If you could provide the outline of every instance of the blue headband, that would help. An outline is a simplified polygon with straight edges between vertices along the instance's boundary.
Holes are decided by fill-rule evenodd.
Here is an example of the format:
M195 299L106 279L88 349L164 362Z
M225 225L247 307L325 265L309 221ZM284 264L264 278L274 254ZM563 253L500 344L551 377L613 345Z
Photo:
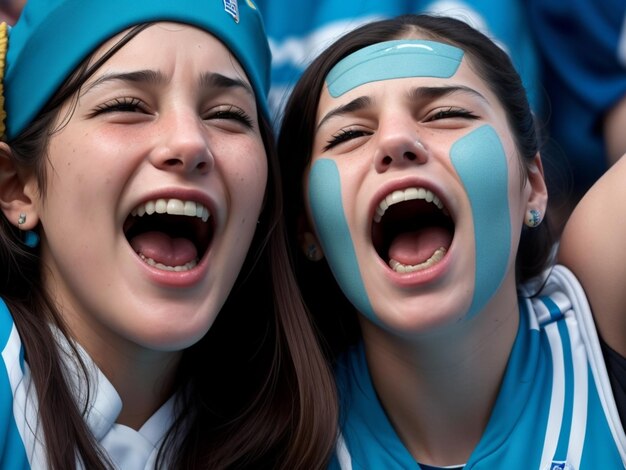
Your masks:
M10 29L4 84L6 119L6 134L9 140L17 136L37 115L78 64L104 42L127 28L146 22L171 21L193 25L212 34L222 41L242 65L253 87L262 113L268 118L267 98L271 56L261 16L252 0L242 0L238 6L237 0L28 0L17 23Z

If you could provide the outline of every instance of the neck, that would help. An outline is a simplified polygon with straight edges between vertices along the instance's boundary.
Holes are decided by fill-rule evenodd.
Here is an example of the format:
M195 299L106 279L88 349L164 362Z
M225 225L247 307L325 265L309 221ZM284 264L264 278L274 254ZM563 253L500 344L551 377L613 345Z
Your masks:
M446 331L408 340L402 339L371 324L364 325L363 334L367 359L374 386L391 422L402 441L417 461L427 464L441 466L454 465L466 462L479 441L486 427L499 390L519 324L518 302L509 302L508 306L496 309L488 307L473 318Z
M123 405L117 422L138 430L167 400L174 391L174 375L181 355L177 353L152 352L148 354L144 352L136 355L131 355L120 354L113 362L110 351L106 361L97 362L101 370L114 387L120 396Z
M166 352L147 350L133 343L125 341L113 341L109 338L105 339L95 335L86 339L83 334L78 340L101 371L111 383L121 398L122 404L122 409L116 421L137 430L145 423L172 394L174 390L174 376L181 357L181 352Z

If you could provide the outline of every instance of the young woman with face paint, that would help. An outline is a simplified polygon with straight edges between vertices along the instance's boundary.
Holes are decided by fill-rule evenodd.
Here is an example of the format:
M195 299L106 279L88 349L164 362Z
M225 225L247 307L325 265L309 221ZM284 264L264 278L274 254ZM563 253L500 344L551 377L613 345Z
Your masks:
M288 102L279 139L279 151L286 188L289 229L301 254L297 260L299 279L335 363L341 406L341 431L332 468L476 468L571 469L621 468L626 460L626 441L590 310L581 286L569 269L559 265L549 269L555 248L546 217L547 195L535 126L523 86L506 53L485 36L460 21L442 17L410 15L365 25L337 41L316 59L295 88ZM611 344L624 344L623 319L615 336L605 336ZM618 319L626 301L612 306ZM600 271L603 265L587 258ZM607 316L604 304L597 315Z
M270 55L259 13L253 3L212 0L105 0L29 0L17 24L10 30L3 81L2 140L0 144L0 416L0 467L10 469L285 468L321 468L327 463L334 441L337 409L332 376L322 354L290 271L281 221L281 193L266 104Z

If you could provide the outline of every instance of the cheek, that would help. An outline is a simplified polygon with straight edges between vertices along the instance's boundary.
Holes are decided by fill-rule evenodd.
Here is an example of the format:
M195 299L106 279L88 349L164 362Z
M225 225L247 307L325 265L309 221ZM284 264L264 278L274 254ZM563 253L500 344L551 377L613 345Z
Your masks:
M308 196L311 215L318 235L327 260L335 278L345 295L360 312L373 319L374 315L373 310L365 289L348 224L345 215L342 199L341 178L337 167L334 161L327 159L320 159L313 164L308 178Z
M267 185L268 175L268 163L264 149L260 143L261 146L251 146L236 159L229 157L223 160L221 165L232 196L236 198L246 207L255 208L259 208L262 206Z
M505 150L495 130L489 126L483 126L457 141L450 150L451 160L465 188L470 202L474 224L474 233L476 257L474 297L468 313L471 317L482 309L499 287L506 274L511 250L511 229L508 186L509 172Z

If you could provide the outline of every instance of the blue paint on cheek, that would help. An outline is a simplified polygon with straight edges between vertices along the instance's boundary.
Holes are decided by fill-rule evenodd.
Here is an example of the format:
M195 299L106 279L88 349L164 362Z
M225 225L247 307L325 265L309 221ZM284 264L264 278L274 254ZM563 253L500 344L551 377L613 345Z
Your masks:
M373 320L375 316L363 282L349 228L346 220L342 202L340 174L334 161L327 159L320 159L312 166L309 178L309 198L312 215L327 261L340 287L346 296L359 311Z
M500 286L505 276L511 249L511 230L508 191L508 169L505 151L497 134L491 126L483 126L460 139L453 145L450 155L453 164L463 183L470 201L474 224L476 253L475 287L473 299L468 313L469 317L479 312L488 302Z

